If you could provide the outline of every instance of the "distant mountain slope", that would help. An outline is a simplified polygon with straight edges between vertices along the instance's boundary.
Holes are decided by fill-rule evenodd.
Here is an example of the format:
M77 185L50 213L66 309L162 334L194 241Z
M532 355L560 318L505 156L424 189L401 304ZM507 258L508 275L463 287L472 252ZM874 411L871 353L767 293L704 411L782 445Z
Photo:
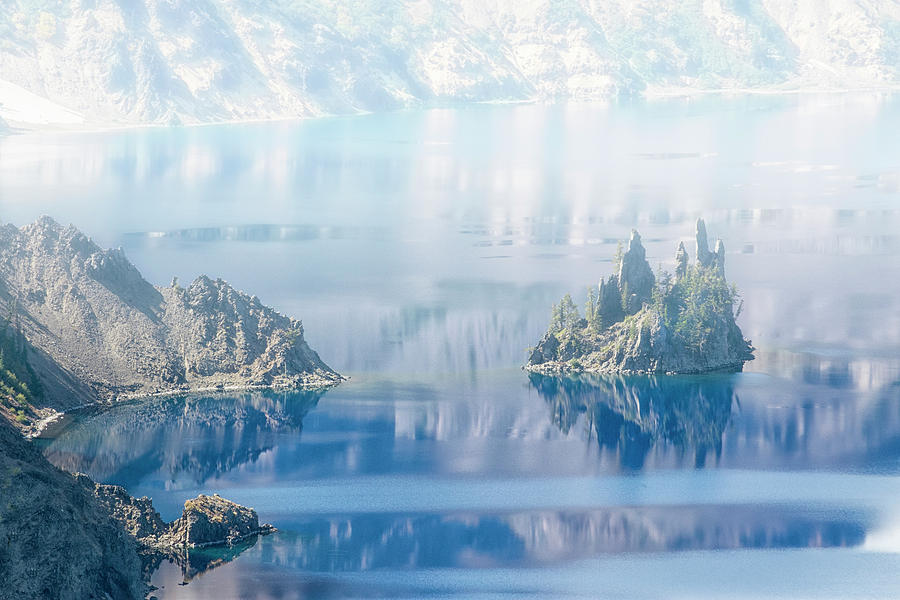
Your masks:
M0 314L7 329L19 336L10 351L37 374L31 388L40 387L39 400L27 399L2 399L3 405L27 411L39 405L59 409L110 397L213 388L269 386L323 387L341 380L304 341L302 324L263 305L258 299L236 290L223 281L201 276L186 288L176 284L159 289L147 282L119 250L103 250L73 226L63 227L46 216L20 229L10 225L0 228ZM20 373L13 383L26 376Z
M196 122L302 116L369 111L427 103L570 98L603 99L669 89L785 89L882 87L900 84L900 3L896 0L689 0L681 3L658 0L270 0L154 0L75 2L7 1L0 13L0 116L12 122L88 124ZM45 106L22 102L23 91L45 99Z

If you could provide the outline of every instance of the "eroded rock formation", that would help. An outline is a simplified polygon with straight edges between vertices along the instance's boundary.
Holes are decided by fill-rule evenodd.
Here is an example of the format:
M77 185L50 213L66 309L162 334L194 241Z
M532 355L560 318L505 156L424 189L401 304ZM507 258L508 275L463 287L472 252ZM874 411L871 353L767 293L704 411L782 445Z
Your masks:
M133 498L121 486L97 484L81 473L75 476L81 484L92 493L113 519L119 522L128 534L134 538L143 551L158 552L167 555L178 555L190 549L218 545L230 546L250 536L275 532L274 528L268 524L260 525L256 511L216 495L209 496L202 494L185 502L182 517L170 523L165 523L153 506L149 498Z
M641 242L641 238L637 230L632 230L627 250L624 254L619 267L618 278L619 288L625 313L632 314L640 310L643 305L651 300L655 279L652 271L646 259L646 252Z

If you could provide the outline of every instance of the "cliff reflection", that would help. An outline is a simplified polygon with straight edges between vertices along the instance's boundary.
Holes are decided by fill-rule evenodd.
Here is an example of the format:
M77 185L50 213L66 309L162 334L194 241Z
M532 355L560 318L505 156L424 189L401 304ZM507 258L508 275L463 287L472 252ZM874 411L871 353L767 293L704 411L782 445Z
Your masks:
M738 403L732 378L728 375L706 375L702 377L610 376L586 375L575 377L550 377L533 373L528 376L531 384L551 409L551 421L564 433L568 433L583 417L589 440L595 436L601 452L614 453L620 466L627 469L641 469L648 454L655 444L664 444L693 457L694 466L703 467L709 454L719 457L722 451L722 438L730 419L733 405Z
M52 463L70 472L85 472L98 481L113 481L127 488L149 474L158 473L166 478L167 487L196 486L245 464L255 461L260 455L274 447L277 434L302 431L304 418L324 393L320 391L282 393L263 391L231 396L199 396L154 398L116 407L81 420L77 419L45 447L45 454Z

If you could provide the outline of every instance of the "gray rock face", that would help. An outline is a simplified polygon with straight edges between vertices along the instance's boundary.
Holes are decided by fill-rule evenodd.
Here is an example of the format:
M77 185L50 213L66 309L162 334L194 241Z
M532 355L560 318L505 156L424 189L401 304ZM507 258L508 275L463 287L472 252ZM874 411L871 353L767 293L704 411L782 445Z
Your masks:
M609 276L605 282L601 281L599 285L598 304L597 310L602 324L607 326L620 321L626 316L622 304L622 293L619 286L619 280L617 275L614 274Z
M560 343L556 336L548 331L531 353L528 363L537 365L557 358Z
M725 250L724 243L721 239L717 240L713 254L713 263L718 274L721 278L725 279Z
M192 548L220 545L230 546L249 536L274 532L274 528L268 524L260 525L256 511L215 495L211 496L201 495L185 502L183 513L180 518L168 524L163 521L149 498L132 498L122 487L94 483L86 475L78 474L79 482L89 490L109 513L139 545L143 551L167 554L178 554Z
M698 264L705 267L711 265L713 260L713 255L709 250L707 234L705 223L702 218L698 218L696 222L695 234L696 240L696 257Z
M0 418L0 558L0 598L117 599L144 598L147 590L142 578L142 567L137 544L108 513L105 507L75 478L51 465L34 445L28 442L4 419Z
M640 235L636 230L632 230L627 250L624 254L619 268L618 277L619 287L622 293L622 300L625 313L633 314L639 311L643 305L651 300L655 278L651 269L646 260L646 251L642 245Z
M146 497L140 498L133 498L124 488L115 485L97 484L87 476L78 472L75 477L84 487L90 491L113 518L123 526L126 532L134 538L143 546L147 546L168 531L168 526L154 508L150 499Z
M72 226L63 227L45 216L20 230L10 225L0 228L0 308L15 300L24 335L33 348L32 362L43 384L46 406L64 408L113 397L216 388L267 386L282 387L324 387L342 380L305 342L302 323L280 314L224 282L201 276L187 288L175 287L156 288L145 280L120 250L103 250Z
M724 243L720 238L716 242L714 251L710 252L709 248L706 228L703 219L697 219L696 226L696 244L697 260L698 264L704 267L711 267L715 268L719 275L723 278L725 277L725 252ZM679 250L684 249L681 246Z

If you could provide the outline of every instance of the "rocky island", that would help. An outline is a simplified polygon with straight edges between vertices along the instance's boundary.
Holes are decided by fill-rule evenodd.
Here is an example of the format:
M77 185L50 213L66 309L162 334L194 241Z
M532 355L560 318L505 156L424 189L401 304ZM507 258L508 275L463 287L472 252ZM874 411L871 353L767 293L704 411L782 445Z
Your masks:
M554 307L551 323L547 332L530 354L525 368L533 372L552 374L579 372L637 374L679 374L740 370L745 362L753 358L753 348L743 335L735 320L737 291L726 282L724 244L719 239L713 251L709 250L705 225L701 218L696 224L696 262L691 265L684 244L680 243L676 251L674 275L661 271L655 276L647 260L639 233L633 229L626 251L615 258L616 272L590 290L583 318L569 295Z

